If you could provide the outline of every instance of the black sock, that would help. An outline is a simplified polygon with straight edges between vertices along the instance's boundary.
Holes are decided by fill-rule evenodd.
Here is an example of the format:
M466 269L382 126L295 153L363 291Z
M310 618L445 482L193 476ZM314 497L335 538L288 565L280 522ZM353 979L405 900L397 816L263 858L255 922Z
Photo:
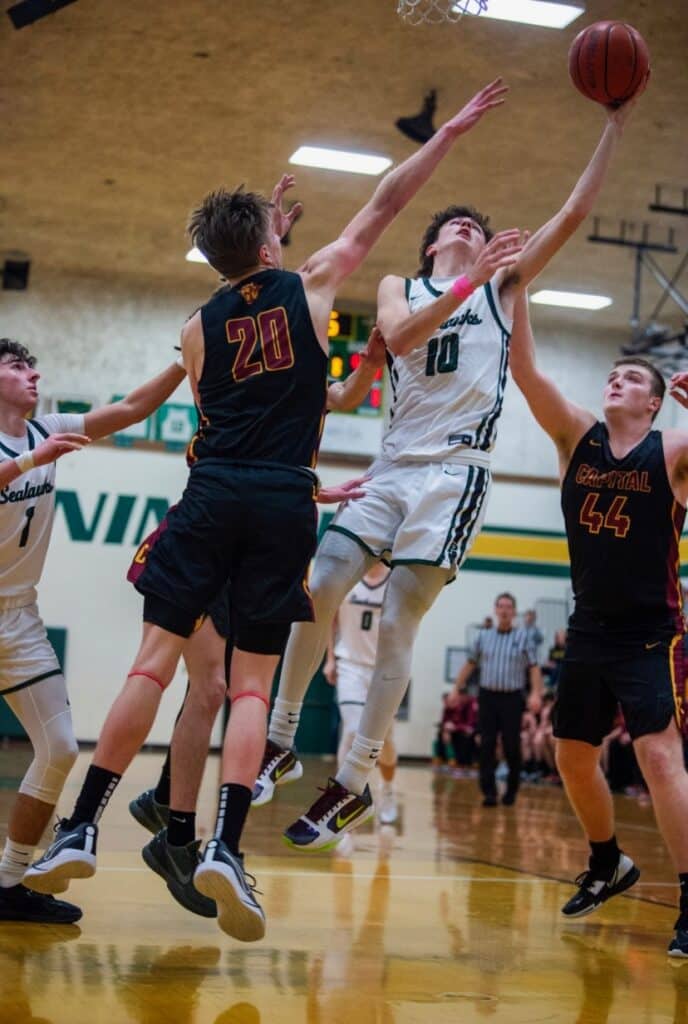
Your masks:
M239 842L251 803L252 791L248 788L239 784L227 783L220 787L219 805L215 837L225 842L231 853L239 854Z
M167 755L156 787L154 791L154 798L157 803L168 807L170 803L171 761L171 748L168 748Z
M71 817L68 821L67 827L73 827L82 823L97 823L120 779L121 775L91 764L88 769L87 774L78 797Z
M614 834L609 840L602 842L590 842L591 853L590 862L590 867L600 870L603 874L608 872L610 879L620 859L621 852L617 844L616 836Z
M688 913L688 872L684 872L678 874L680 889L680 908L682 913Z
M170 845L175 846L185 846L191 843L195 840L195 820L196 816L195 812L181 811L170 809L169 818L167 829L167 840Z

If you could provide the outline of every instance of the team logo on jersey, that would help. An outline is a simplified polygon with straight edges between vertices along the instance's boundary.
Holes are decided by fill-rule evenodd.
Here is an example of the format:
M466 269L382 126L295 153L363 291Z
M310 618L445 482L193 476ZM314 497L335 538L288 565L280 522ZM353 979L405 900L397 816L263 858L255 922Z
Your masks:
M262 285L258 285L253 282L250 282L239 289L240 293L247 304L251 304L256 301L262 288Z

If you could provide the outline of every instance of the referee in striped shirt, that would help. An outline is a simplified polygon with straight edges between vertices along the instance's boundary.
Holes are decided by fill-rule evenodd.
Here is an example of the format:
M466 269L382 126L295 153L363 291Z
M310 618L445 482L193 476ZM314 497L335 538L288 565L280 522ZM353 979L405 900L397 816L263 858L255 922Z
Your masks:
M495 602L495 627L488 629L482 629L466 662L460 671L455 684L457 692L462 689L476 666L480 665L479 711L478 730L480 734L480 785L483 795L483 806L492 807L497 805L497 793L495 776L497 737L501 733L503 749L509 770L507 787L501 801L505 805L512 805L515 801L520 781L521 759L521 719L524 708L524 685L527 674L530 681L529 709L535 713L540 710L543 684L531 631L512 625L517 610L514 596L506 592L498 595Z

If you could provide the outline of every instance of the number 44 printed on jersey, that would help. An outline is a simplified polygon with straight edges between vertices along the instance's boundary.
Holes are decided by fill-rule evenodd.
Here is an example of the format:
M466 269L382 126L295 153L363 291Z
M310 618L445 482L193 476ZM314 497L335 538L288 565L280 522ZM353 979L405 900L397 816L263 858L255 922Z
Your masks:
M628 499L627 496L615 496L606 512L597 508L601 496L600 492L589 492L586 497L581 507L579 521L592 535L599 535L602 529L610 529L616 537L626 538L631 526L631 520L629 516L622 513Z

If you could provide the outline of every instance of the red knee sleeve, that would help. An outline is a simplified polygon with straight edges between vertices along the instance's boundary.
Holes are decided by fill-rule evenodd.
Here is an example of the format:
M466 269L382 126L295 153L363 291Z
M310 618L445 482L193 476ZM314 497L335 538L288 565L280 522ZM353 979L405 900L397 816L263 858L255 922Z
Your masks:
M263 702L269 713L270 704L267 698L259 692L247 690L248 691L242 691L231 698L232 703L242 698L251 697L255 698Z
M139 676L147 678L151 680L163 691L166 689L166 685L162 683L159 679L148 672L134 668L130 672L127 677L128 678L135 676Z

